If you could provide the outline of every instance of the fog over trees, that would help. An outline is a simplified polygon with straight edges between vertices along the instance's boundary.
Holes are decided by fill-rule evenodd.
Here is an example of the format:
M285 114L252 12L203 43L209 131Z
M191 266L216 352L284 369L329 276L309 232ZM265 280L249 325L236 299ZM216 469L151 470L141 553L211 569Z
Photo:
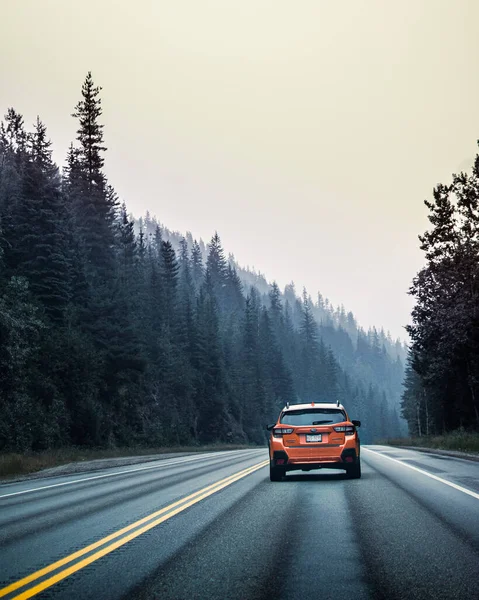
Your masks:
M363 420L362 442L400 435L399 407L406 347L380 330L361 330L352 313L332 306L321 294L314 298L290 284L283 290L260 274L240 267L232 255L227 256L217 233L207 244L169 230L149 214L134 220L104 174L105 151L100 91L88 73L73 115L77 131L62 172L53 162L47 128L39 118L31 129L14 109L8 110L0 129L0 450L25 451L72 445L106 446L195 444L212 442L265 443L264 425L276 419L279 409L288 401L342 401L352 417ZM410 387L421 401L424 385L437 404L429 413L435 424L455 424L439 395L457 393L464 421L474 418L477 366L468 351L477 351L477 337L469 338L468 323L460 321L454 333L456 378L430 386L435 372L445 373L450 364L438 353L435 335L447 336L457 323L448 323L429 335L420 328L422 313L418 307L411 332L418 371L409 370ZM454 265L470 273L477 234L477 198L475 205L458 206L464 222L454 228L453 240L432 259L446 282ZM464 295L462 301L472 308L478 297L456 278L447 293ZM440 233L424 239L425 248L433 247L438 235L447 235L443 225L438 225ZM457 185L467 199L472 182L460 179ZM440 198L437 219L449 214ZM429 276L426 272L414 283L418 291ZM433 366L424 359L427 348L434 354ZM461 256L451 257L459 243ZM403 411L410 423L408 408Z
M479 431L479 155L477 155L470 173L453 174L452 183L439 185L434 189L433 200L424 202L428 209L431 228L420 237L421 248L425 254L426 264L414 279L410 292L416 300L412 324L408 329L412 342L408 362L402 405L402 411L413 433L419 435L440 433L461 428Z

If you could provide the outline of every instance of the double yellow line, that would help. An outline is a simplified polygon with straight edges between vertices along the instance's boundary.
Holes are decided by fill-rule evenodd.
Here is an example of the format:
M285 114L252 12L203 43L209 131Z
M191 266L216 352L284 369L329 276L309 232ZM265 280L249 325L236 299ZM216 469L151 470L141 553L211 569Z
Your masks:
M206 487L167 506L101 539L96 542L45 567L5 587L0 590L0 598L7 596L17 590L37 581L50 573L61 568L66 567L50 577L36 584L10 599L13 600L25 600L32 597L122 546L200 501L267 465L269 461L265 460ZM101 547L102 548L70 566L65 566Z

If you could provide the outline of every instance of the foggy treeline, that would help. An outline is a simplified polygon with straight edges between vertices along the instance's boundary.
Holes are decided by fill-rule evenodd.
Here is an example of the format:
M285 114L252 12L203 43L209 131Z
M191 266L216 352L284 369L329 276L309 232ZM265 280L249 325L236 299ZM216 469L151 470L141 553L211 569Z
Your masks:
M104 147L100 91L88 74L73 114L78 134L68 153L62 174L52 160L52 152L45 125L38 118L31 131L27 130L21 115L9 108L0 130L0 450L24 451L72 445L111 446L142 445L157 446L209 442L264 443L264 425L275 420L279 410L287 401L343 401L352 417L363 420L362 441L399 435L401 426L398 415L405 348L382 331L359 329L352 313L334 308L320 296L312 300L305 291L299 298L292 283L282 293L276 284L269 285L263 275L239 267L232 256L227 257L216 233L208 244L169 231L149 215L134 221L104 175Z
M436 434L461 428L479 431L479 154L470 174L463 172L452 177L452 183L434 188L433 201L426 201L431 228L420 237L421 247L425 254L426 264L414 280L410 291L417 303L413 311L413 323L408 329L412 341L407 366L402 411L412 433L419 435Z

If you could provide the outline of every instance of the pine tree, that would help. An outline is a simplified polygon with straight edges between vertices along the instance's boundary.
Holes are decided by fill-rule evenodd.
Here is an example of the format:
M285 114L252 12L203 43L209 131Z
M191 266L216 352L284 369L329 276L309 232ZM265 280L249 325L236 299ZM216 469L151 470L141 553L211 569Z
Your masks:
M424 202L430 211L429 218L432 228L419 238L427 263L414 279L411 291L417 301L413 311L413 323L408 329L412 339L415 358L414 368L419 375L434 406L432 413L436 430L453 429L462 426L479 427L479 289L478 283L479 269L479 178L473 168L472 176L462 173L453 177L453 182L450 186L440 185L434 190L432 202Z
M300 328L301 354L301 383L299 391L301 397L304 402L319 400L318 394L320 390L319 386L318 371L320 357L318 340L317 325L312 314L310 299L308 298L306 290L303 291L302 316L302 320Z
M70 296L69 260L65 237L66 231L66 210L61 191L61 183L57 167L53 164L51 156L51 144L46 135L46 129L42 122L37 118L34 131L29 137L29 152L23 168L22 184L18 201L10 212L10 235L16 238L17 244L9 246L8 259L11 268L17 273L26 277L33 293L43 304L49 316L54 320L61 320Z
M100 95L101 87L94 85L91 72L88 73L82 87L82 99L77 103L73 116L79 120L79 128L77 132L77 138L81 146L81 163L87 188L86 192L90 197L100 195L105 192L105 178L103 173L104 159L102 153L106 151L103 140L103 125L98 122L102 112Z
M224 291L225 303L225 310L229 312L233 312L240 314L244 306L244 302L243 287L240 279L234 266L228 263L226 274Z
M217 232L216 232L212 238L208 247L209 251L206 265L206 269L210 287L220 306L224 306L225 300L225 292L227 273L228 268L221 242Z
M180 247L178 263L180 282L180 288L183 296L188 297L191 302L195 294L192 272L189 255L188 245L186 239L182 238L180 241Z
M118 254L120 273L120 284L122 288L127 294L132 292L133 283L135 272L137 249L136 241L134 231L134 223L129 219L125 203L123 203L121 207L118 225Z
M198 292L204 280L204 269L203 264L202 253L198 243L195 239L191 251L191 267L192 277L196 292Z
M416 370L420 368L412 350L407 360L404 382L404 388L401 405L402 415L407 421L410 434L416 436L428 435L432 432L430 429L431 422L429 412L430 412L426 392L420 376Z
M227 434L226 397L226 383L221 354L218 308L213 285L207 270L205 282L200 292L198 301L196 330L198 331L196 350L193 362L197 375L195 386L195 402L198 412L197 429L199 441L206 442L225 439Z
M192 275L192 270L189 256L188 245L184 237L180 242L180 251L178 263L179 271L179 300L178 321L179 343L185 347L190 357L192 356L195 339L195 334L194 309L196 302L195 288Z
M69 170L70 186L75 192L75 196L72 200L76 223L84 246L91 277L105 278L110 274L114 266L114 231L118 199L112 187L108 186L103 170L104 161L103 154L107 149L103 144L103 125L98 121L102 114L101 101L99 95L101 88L94 86L91 74L89 71L82 88L82 98L76 106L73 115L79 122L79 128L77 132L77 139L80 145L78 153L69 154Z
M28 135L25 130L24 121L23 116L15 111L13 108L9 108L5 117L5 121L0 124L0 138L5 149L13 155L15 159L15 166L21 169L22 161L27 151L28 143Z
M176 255L174 249L169 241L163 241L161 248L163 271L162 277L165 294L165 324L173 331L177 316L177 304L178 300L177 296L178 280L179 267L176 259Z

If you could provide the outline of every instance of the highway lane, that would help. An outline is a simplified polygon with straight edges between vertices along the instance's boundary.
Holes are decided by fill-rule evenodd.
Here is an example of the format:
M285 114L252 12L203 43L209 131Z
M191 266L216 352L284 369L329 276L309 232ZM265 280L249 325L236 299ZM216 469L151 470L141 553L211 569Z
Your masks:
M268 479L266 450L208 453L65 477L39 479L0 486L0 589L0 598L188 599L215 599L320 598L333 600L352 597L377 600L479 598L479 462L386 447L363 447L363 478L349 481L343 473L330 471L288 474L283 482L271 483Z

